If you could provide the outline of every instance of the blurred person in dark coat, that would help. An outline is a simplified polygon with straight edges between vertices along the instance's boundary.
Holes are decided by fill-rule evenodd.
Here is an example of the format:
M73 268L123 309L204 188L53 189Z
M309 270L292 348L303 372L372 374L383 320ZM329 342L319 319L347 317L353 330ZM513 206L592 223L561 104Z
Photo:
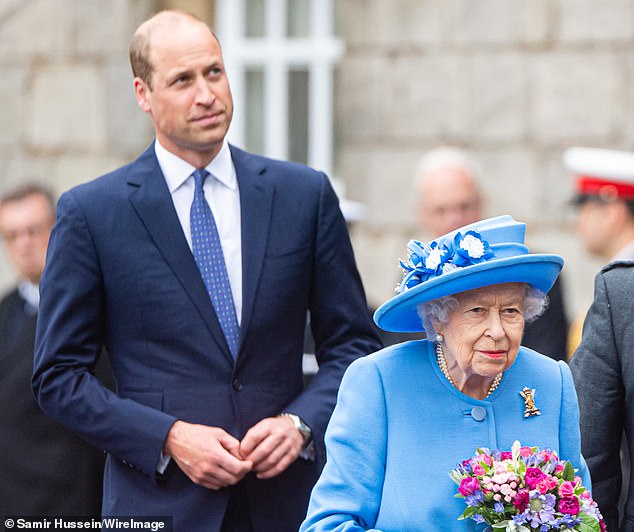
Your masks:
M18 284L0 301L0 424L0 517L22 515L44 516L51 515L99 515L100 511L103 454L89 445L73 433L44 415L35 401L31 387L35 331L39 300L38 285L44 266L48 240L55 218L54 200L49 190L34 184L27 184L4 196L0 201L0 231L7 253L19 276Z
M567 149L563 158L564 166L575 175L575 203L578 209L576 227L588 252L603 259L608 264L596 275L594 300L584 319L581 313L579 321L583 321L582 336L577 331L581 327L572 327L570 343L577 348L570 362L579 399L583 454L586 458L593 480L593 494L605 516L609 530L634 531L634 495L630 484L634 419L634 371L632 354L634 349L634 328L632 320L634 305L634 153L616 150L581 147Z
M483 218L483 196L481 188L482 171L478 162L463 150L453 147L438 147L424 154L417 164L415 175L418 221L420 227L429 238L435 238ZM522 345L531 348L556 360L565 360L568 329L568 322L565 311L560 278L558 278L548 294L549 303L544 313L533 322L526 325Z

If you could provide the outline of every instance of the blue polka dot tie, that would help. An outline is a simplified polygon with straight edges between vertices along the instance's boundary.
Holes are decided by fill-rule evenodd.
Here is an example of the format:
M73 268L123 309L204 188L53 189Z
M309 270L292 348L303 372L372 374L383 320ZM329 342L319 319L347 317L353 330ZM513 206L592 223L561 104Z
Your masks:
M209 175L209 171L196 169L193 174L195 181L195 191L190 213L190 218L193 255L213 305L233 358L237 357L239 334L239 328L226 265L216 224L211 210L205 198L203 186L205 180Z

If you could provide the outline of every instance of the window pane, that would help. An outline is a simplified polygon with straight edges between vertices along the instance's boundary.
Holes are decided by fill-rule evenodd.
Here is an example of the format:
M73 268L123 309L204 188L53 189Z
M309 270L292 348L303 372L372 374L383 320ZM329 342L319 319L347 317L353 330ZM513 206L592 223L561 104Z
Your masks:
M294 161L304 163L308 163L308 115L309 93L309 72L306 70L298 70L296 71L290 71L288 80L289 84L288 91L289 102L288 139L289 158Z
M246 0L245 7L245 15L246 19L245 36L252 38L264 37L265 33L265 4L266 0Z
M310 0L288 0L287 17L287 35L292 38L306 38L310 36L309 16L310 12Z
M264 152L264 80L263 70L259 69L253 69L245 71L246 92L245 127L245 135L246 149L253 152L260 153Z

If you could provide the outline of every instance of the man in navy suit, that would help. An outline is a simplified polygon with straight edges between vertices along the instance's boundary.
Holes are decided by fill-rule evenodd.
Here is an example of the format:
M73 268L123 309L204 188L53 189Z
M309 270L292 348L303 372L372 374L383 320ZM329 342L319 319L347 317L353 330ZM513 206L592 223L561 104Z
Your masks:
M309 494L324 462L323 434L335 401L340 378L351 361L380 347L372 327L344 220L327 176L301 165L265 159L230 146L225 139L234 108L219 43L206 24L186 13L165 11L144 22L135 32L130 49L136 99L155 125L156 140L135 162L61 195L42 282L33 385L37 398L44 411L108 453L104 479L103 515L173 516L175 531L296 531L305 513ZM211 218L222 246L213 259L229 281L222 290L214 288L223 274L209 275L200 258L200 218ZM307 310L311 313L319 371L305 390L302 383L302 345ZM90 372L103 345L106 349L116 378L116 394L102 387ZM233 316L232 328L227 328L227 316Z

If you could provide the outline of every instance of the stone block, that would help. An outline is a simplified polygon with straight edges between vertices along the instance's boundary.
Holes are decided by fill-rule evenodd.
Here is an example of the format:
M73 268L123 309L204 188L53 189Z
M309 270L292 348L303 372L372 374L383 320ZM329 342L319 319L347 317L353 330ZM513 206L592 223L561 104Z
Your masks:
M388 90L385 100L377 100L373 105L378 105L385 109L385 121L380 126L388 138L395 139L406 137L417 139L427 139L456 138L467 136L470 132L469 108L470 104L470 81L468 62L462 55L438 53L431 55L412 54L400 56L391 61L388 69L389 75L383 75L382 82L387 84Z
M523 0L479 0L475 2L471 0L451 0L442 2L441 21L441 34L446 42L464 45L486 45L535 44L543 42L548 37L549 21L552 15L547 0L542 0L527 2Z
M132 35L138 24L153 13L156 2L149 0L110 0L106 3L101 0L72 0L73 8L72 16L74 41L73 43L76 54L96 54L101 55L108 54L127 59L129 45Z
M624 118L622 112L626 75L622 66L612 53L586 51L577 53L565 52L535 55L532 59L531 75L532 107L529 114L531 135L542 144L596 143L609 139L611 135L623 127Z
M535 201L540 187L540 176L536 173L535 154L530 150L521 146L516 147L507 147L500 149L474 150L474 156L481 164L483 176L482 185L485 201L485 216L496 216L504 214L509 214L519 220L528 223L538 218L539 207Z
M126 158L119 156L98 155L93 156L75 155L66 155L57 158L54 167L54 187L57 192L61 193L79 184L90 181L98 177L132 161L132 158Z
M387 72L390 68L388 59L374 55L358 55L346 56L342 62L336 67L335 80L335 130L337 135L349 141L357 139L368 139L377 136L386 126L385 122L387 110L386 96Z
M91 64L52 63L43 65L33 75L32 83L26 95L27 106L26 119L26 136L28 144L34 148L47 150L66 149L99 149L105 147L106 135L106 111L103 74L97 65Z
M5 65L1 67L2 73L0 77L0 101L4 103L0 107L0 145L4 145L17 146L21 141L23 129L24 107L23 94L25 87L25 68L15 65Z
M630 44L634 36L634 4L629 0L608 0L600 2L593 0L560 0L560 7L558 40L565 43L587 42L598 43L612 43L620 41Z
M397 149L374 145L371 147L349 148L342 152L338 160L338 177L346 182L347 196L365 205L367 214L365 224L378 228L393 227L405 228L414 224L415 200L413 193L413 170L420 153L416 150Z
M68 0L39 0L12 2L5 7L4 2L0 13L0 59L10 59L14 60L31 54L48 55L58 55L68 52L69 48L71 14L69 12L72 5Z
M109 151L116 153L128 154L132 157L138 155L152 140L154 136L151 120L149 116L139 108L134 93L132 72L127 62L117 60L110 62L105 66L106 86L106 121L108 144Z
M474 56L472 62L473 91L472 98L472 130L474 134L474 141L479 144L486 141L509 143L521 141L526 136L527 126L528 78L525 59L522 54L513 52L503 53L479 53Z

